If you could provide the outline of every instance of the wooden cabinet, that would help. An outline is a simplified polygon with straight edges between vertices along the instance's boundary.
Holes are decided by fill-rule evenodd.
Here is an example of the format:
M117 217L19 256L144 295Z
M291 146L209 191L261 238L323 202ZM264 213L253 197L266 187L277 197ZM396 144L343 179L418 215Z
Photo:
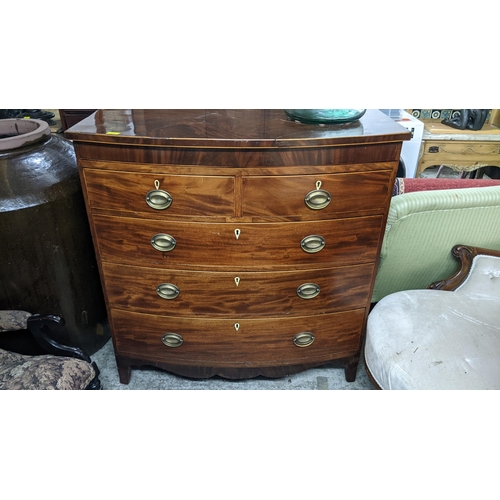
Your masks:
M473 172L487 166L500 167L500 130L496 127L486 123L480 131L458 130L434 121L424 121L425 127L420 157L416 175L417 177L427 168L444 165L457 172L464 173Z
M346 380L355 380L366 317L368 312L386 218L403 140L411 138L407 130L377 111L368 111L360 121L345 125L308 125L290 121L282 110L98 110L94 120L75 125L67 135L74 143L105 295L121 383L129 383L132 367L152 365L185 376L243 378L259 376L279 377L336 360L345 360Z

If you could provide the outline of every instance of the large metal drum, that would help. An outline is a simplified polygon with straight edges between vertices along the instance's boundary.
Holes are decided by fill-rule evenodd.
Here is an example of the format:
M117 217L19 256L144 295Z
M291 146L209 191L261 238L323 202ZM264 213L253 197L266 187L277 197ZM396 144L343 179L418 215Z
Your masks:
M55 335L55 340L68 345L81 347L91 354L103 346L110 336L102 290L72 143L64 138L52 134L46 122L34 119L0 119L0 309L22 309L33 313L54 314L64 317L66 330Z

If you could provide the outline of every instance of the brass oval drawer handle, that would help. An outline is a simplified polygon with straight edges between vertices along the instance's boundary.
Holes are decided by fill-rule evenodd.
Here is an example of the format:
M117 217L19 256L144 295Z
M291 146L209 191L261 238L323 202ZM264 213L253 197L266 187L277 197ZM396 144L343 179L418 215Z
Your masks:
M173 199L169 193L165 191L156 189L148 192L146 196L146 201L148 205L152 208L156 210L163 210L167 208L171 205Z
M310 208L314 210L319 210L324 208L330 204L331 200L331 196L329 192L321 189L316 189L308 193L304 199L306 205Z
M163 334L162 341L167 347L176 348L181 346L183 342L184 341L182 336L178 334L174 333L168 333L164 335Z
M180 292L179 288L175 285L170 283L163 283L159 285L158 285L156 289L157 294L162 298L164 299L171 300L176 298L179 296Z
M297 288L297 294L300 298L305 299L311 299L319 295L320 291L320 287L317 284L313 283L304 283Z
M293 343L298 347L306 347L310 345L314 342L315 338L314 334L310 332L301 332L294 336Z
M163 252L167 252L171 251L175 248L176 244L175 238L170 235L164 233L160 233L153 236L151 240L151 245L157 250Z
M321 251L325 247L326 243L325 239L318 235L310 235L304 238L303 238L300 244L302 249L303 250L308 253L315 253Z

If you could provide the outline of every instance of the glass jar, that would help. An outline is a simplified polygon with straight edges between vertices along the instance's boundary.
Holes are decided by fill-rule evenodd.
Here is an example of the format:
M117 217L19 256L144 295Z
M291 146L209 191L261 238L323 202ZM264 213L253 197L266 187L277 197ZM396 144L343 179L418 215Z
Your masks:
M365 114L366 110L364 109L285 109L285 112L290 119L299 121L305 123L321 124L336 123L347 123L357 121Z

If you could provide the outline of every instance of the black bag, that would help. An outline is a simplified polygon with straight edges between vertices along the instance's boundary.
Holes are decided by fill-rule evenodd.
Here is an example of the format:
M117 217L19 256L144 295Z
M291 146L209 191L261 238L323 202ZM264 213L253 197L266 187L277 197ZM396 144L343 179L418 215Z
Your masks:
M460 114L452 118L442 120L441 123L456 129L465 130L480 130L483 126L490 111L489 109L462 109Z

